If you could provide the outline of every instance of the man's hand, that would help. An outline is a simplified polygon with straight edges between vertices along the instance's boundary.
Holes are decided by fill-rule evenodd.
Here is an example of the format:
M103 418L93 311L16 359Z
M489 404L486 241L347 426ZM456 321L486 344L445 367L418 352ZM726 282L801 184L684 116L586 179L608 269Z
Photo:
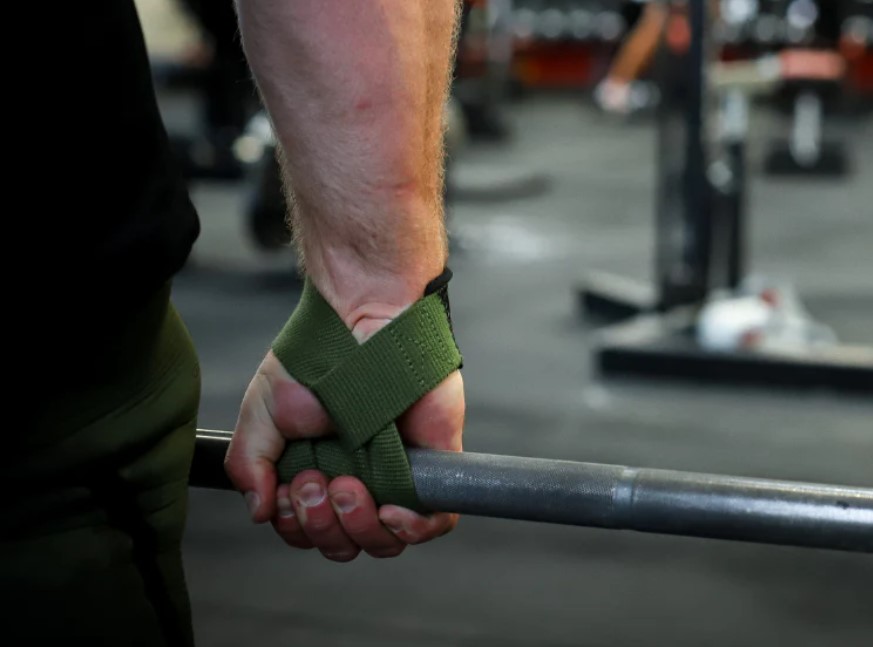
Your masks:
M450 82L460 3L455 0L237 0L242 43L282 152L284 186L289 195L295 240L306 274L360 343L422 296L426 285L445 269L447 253L443 203L444 117ZM274 465L287 441L330 434L330 421L314 395L292 379L273 355L268 354L248 388L225 464L230 478L246 497L256 522L270 521L292 547L317 547L328 558L343 562L354 558L362 549L374 556L397 556L407 544L427 541L452 529L458 520L452 515L421 516L395 506L376 507L360 480L342 476L329 483L322 473L311 471L299 474L290 484L277 483ZM398 422L399 431L408 445L460 451L464 408L461 373L456 372L410 408Z
M254 523L271 522L279 535L291 546L306 549L317 547L327 559L344 562L352 560L363 550L374 557L395 557L408 545L425 542L449 532L457 523L457 515L442 513L424 516L399 506L385 505L378 509L363 483L354 477L342 476L329 481L323 473L311 470L298 474L290 484L278 483L274 464L283 452L286 441L324 436L332 433L330 420L322 406L310 391L292 379L271 352L266 356L246 392L233 438L225 460L226 471L237 489L243 492ZM411 446L460 451L465 404L461 373L456 371L408 410L397 423L405 443ZM362 321L354 331L360 341L388 323L384 320L377 323Z

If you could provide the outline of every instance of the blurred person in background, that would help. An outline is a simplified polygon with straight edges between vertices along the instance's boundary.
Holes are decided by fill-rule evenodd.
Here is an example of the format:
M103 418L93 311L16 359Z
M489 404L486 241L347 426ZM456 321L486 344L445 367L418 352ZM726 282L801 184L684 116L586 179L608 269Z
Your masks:
M648 87L640 82L640 77L650 68L662 39L663 31L669 15L669 8L661 2L648 2L645 6L633 29L628 33L614 57L604 78L595 89L595 100L603 111L621 115L627 115L648 105L652 98Z
M594 97L599 107L606 112L626 116L652 105L657 99L656 90L640 80L653 64L662 42L676 52L686 51L692 41L685 0L678 0L673 2L647 2L635 26L628 34L614 57L604 78L595 88ZM827 80L839 78L844 72L844 61L842 56L832 50L839 37L839 13L835 3L818 3L816 7L815 33L818 43L826 43L827 47L784 47L776 52L774 74L782 80L794 79ZM710 72L721 75L746 67L744 61L716 62ZM708 4L713 15L720 15L721 5L713 0ZM759 57L750 59L753 64L764 59Z
M158 111L146 50L133 0L99 0L89 3L60 3L24 22L38 26L51 54L21 62L14 74L32 104L56 115L34 132L13 190L20 198L42 196L22 221L22 239L40 243L32 258L39 271L20 272L12 290L11 340L28 354L12 366L22 388L24 428L9 430L0 473L5 490L0 538L0 596L4 601L3 637L9 645L45 644L51 638L91 645L192 645L192 628L180 546L185 524L188 474L194 446L200 384L198 355L170 299L172 277L183 267L200 228ZM359 342L373 335L423 294L426 285L443 271L447 258L442 201L443 121L457 22L454 0L238 0L241 33L250 64L286 156L286 183L295 200L294 225L307 276ZM330 560L348 561L362 552L386 558L452 530L455 515L422 516L394 505L377 508L361 481L346 476L328 482L320 472L303 472L291 483L278 483L273 463L289 439L329 434L329 418L313 394L291 378L269 351L245 395L227 465L255 523L271 522L288 545L317 549ZM408 444L460 451L464 403L462 378L457 370L405 413L398 426Z

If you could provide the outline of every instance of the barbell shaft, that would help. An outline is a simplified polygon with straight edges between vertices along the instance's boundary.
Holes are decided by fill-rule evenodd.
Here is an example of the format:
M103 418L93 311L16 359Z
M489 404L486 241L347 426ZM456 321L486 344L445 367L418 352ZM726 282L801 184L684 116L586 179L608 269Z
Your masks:
M873 553L873 489L794 482L533 458L411 449L407 451L420 502L429 509L472 515L678 535ZM230 432L199 430L191 481L191 486L225 489L233 489L221 466L231 436Z

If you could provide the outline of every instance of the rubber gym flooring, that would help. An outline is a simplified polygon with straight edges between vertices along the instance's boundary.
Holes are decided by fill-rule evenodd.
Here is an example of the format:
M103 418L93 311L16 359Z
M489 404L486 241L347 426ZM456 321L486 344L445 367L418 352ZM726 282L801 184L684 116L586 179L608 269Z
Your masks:
M629 381L603 383L592 374L588 348L594 330L580 321L575 310L574 285L587 269L604 269L646 279L651 263L654 133L647 120L624 124L600 115L579 99L540 97L513 104L510 114L518 136L510 146L470 148L458 161L458 181L478 181L498 173L535 171L549 176L549 190L527 198L461 202L452 207L451 226L454 237L452 300L458 338L465 354L468 411L467 450L849 484L873 487L873 402L824 392L802 393ZM268 527L252 527L237 494L194 490L185 550L197 635L201 646L263 645L488 646L782 645L843 647L868 645L873 630L873 560L868 556L464 517L455 534L385 562L364 557L344 566L286 548ZM849 145L858 170L842 180L772 180L752 171L752 271L793 283L814 315L833 327L843 341L873 344L873 130L869 122L853 124ZM190 264L176 281L175 297L202 355L204 383L201 427L231 428L247 381L299 295L288 255L259 253L249 241L244 218L245 184L194 186L204 229ZM770 115L757 117L752 139L751 164L758 169L764 142L779 124ZM167 108L178 124L192 119L183 102Z

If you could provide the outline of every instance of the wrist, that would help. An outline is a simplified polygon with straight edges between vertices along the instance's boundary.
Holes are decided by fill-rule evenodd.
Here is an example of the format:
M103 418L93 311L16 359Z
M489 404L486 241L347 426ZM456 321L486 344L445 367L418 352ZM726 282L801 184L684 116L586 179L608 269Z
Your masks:
M358 343L363 343L390 323L408 307L399 308L385 304L369 304L353 315L352 319L346 323Z
M373 334L422 297L428 284L443 271L446 261L444 253L421 254L412 262L400 262L389 268L367 266L350 254L336 253L331 259L329 254L320 256L317 263L311 256L307 257L306 270L308 278L360 342ZM331 262L324 262L327 257Z

